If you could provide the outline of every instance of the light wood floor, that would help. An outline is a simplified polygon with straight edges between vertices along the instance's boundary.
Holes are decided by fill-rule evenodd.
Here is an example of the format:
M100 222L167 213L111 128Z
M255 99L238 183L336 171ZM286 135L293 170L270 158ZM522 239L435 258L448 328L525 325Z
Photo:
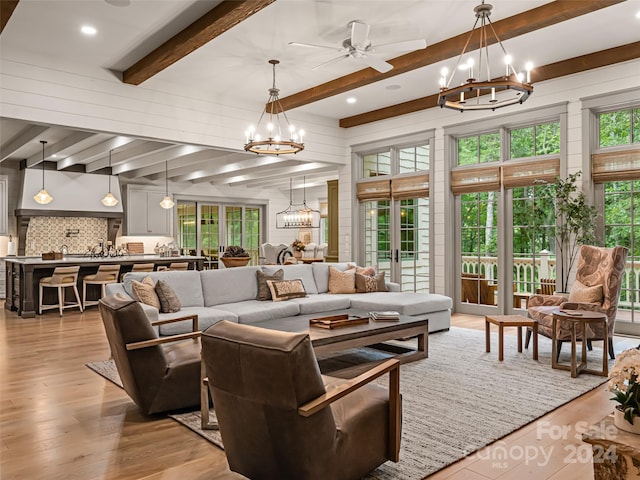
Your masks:
M23 319L0 308L0 476L3 480L24 479L168 479L185 480L222 478L228 470L224 452L168 417L149 418L142 416L123 390L86 368L84 363L109 358L109 349L97 309L93 308L83 314L69 311L61 318L54 311L33 319ZM587 447L575 437L575 429L584 426L582 422L595 423L612 410L610 395L603 387L590 392L504 439L511 458L528 449L551 454L549 462L542 464L542 459L512 458L500 460L469 457L433 475L430 479L563 479L592 479L591 464L570 453ZM483 328L483 318L455 314L452 325L468 328ZM637 345L638 339L616 337L616 350ZM558 435L560 425L572 429L565 435ZM535 428L541 424L552 428L541 433Z

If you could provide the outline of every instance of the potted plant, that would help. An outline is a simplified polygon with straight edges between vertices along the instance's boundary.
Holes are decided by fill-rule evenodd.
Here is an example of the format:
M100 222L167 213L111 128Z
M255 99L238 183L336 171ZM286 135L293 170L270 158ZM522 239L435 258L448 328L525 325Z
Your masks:
M228 268L234 267L245 266L249 263L250 257L248 253L240 246L233 245L226 247L225 251L220 259L224 265Z
M616 407L614 413L614 424L620 429L634 433L640 433L640 420L637 419L640 414L640 385L639 381L640 367L640 350L636 348L632 348L624 351L616 357L616 361L609 375L608 389L616 395L611 399L619 403Z
M558 226L556 228L555 238L557 247L556 254L556 274L560 279L560 292L568 292L569 276L575 262L581 244L595 245L597 241L595 234L596 220L599 215L598 209L587 203L585 194L577 187L576 183L582 172L578 172L569 175L565 180L559 179L553 186L555 197L555 207Z
M294 257L298 258L302 258L302 253L305 249L305 245L301 240L297 239L295 239L291 244L294 253Z

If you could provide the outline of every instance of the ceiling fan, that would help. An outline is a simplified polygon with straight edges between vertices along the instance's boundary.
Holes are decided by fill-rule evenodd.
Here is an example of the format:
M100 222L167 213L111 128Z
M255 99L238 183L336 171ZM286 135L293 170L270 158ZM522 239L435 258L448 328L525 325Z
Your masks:
M376 45L372 45L371 41L369 37L370 25L360 20L354 20L349 22L347 26L351 31L350 37L344 40L339 48L328 46L296 42L289 42L289 45L334 50L339 51L341 55L318 65L312 68L313 70L336 62L346 58L352 58L361 61L367 65L382 73L390 71L393 67L393 65L376 56L375 53L380 53L404 51L412 51L422 49L426 47L426 42L424 39L412 40Z

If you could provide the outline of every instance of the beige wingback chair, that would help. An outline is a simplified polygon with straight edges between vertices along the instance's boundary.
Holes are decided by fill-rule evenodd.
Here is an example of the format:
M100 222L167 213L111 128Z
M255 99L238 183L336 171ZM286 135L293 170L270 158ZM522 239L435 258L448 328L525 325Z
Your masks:
M329 479L336 480L359 479L388 459L398 461L401 409L399 391L399 364L397 360L389 360L350 380L321 376L308 334L283 332L222 321L204 331L202 338L203 358L220 430L230 469L254 480L271 479ZM366 383L390 371L390 390Z
M152 325L138 302L118 295L109 295L99 300L99 309L114 360L125 391L145 414L152 414L191 407L200 407L201 364L199 336L201 332L197 331L197 314L175 320L193 319L194 332L159 338Z
M532 295L528 302L527 307L529 316L538 321L538 332L543 335L552 338L552 311L559 308L571 310L587 310L600 312L607 315L607 322L610 358L615 358L612 339L622 283L628 251L626 247L619 246L608 248L582 245L579 252L576 276L576 280L587 287L602 285L603 299L601 303L581 303L568 301L566 297L557 295ZM559 355L562 342L570 341L570 325L566 322L559 321L557 327L557 351ZM587 331L587 340L603 340L604 334L601 325L590 324ZM526 345L528 345L531 332L527 331ZM583 332L579 330L578 334L581 339Z

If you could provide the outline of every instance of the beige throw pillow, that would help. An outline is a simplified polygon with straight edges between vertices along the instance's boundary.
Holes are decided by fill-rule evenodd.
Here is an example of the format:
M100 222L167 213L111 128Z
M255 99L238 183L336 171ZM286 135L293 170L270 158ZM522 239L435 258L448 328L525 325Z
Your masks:
M286 300L293 298L299 298L306 297L306 292L304 288L304 285L301 279L296 279L292 280L267 280L266 282L269 287L273 301L276 302Z
M136 300L138 301L154 307L160 310L161 306L158 296L155 290L155 285L152 279L148 275L140 282L133 279L131 285Z
M385 272L381 272L378 274L373 276L356 273L355 278L356 293L384 292L388 291L387 290L385 280Z
M356 266L356 274L358 274L368 276L375 276L377 272L376 267L374 266L364 267Z
M161 306L160 311L163 313L171 313L179 311L181 308L181 303L178 298L174 291L167 282L159 279L155 286L155 291L159 300Z
M355 282L356 268L350 268L342 272L334 267L329 265L329 273L328 292L332 294L339 294L356 293Z
M592 286L587 286L576 280L572 286L571 289L568 301L570 302L587 303L595 303L602 304L604 296L603 291L603 286L600 284Z
M257 300L264 301L268 300L272 300L271 291L267 282L269 280L277 280L275 281L283 280L284 276L284 269L279 269L271 275L266 275L263 271L259 270L256 272L258 284L258 291Z

